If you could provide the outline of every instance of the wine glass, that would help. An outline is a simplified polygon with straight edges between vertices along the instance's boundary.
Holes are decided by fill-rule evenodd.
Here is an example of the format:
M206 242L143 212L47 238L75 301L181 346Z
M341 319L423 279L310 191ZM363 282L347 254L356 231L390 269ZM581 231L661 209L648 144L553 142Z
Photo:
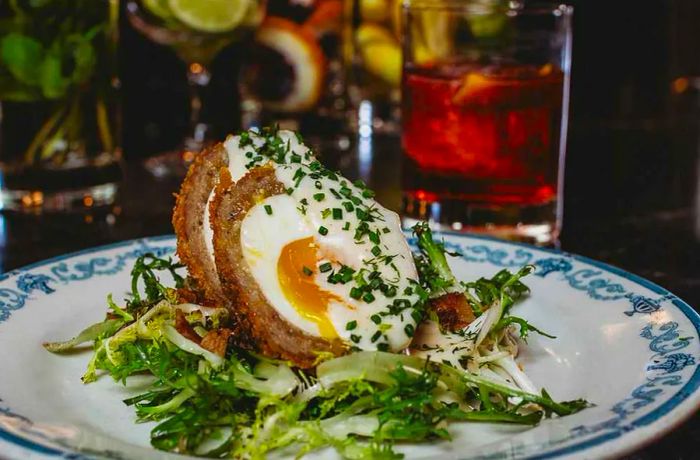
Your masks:
M250 34L263 18L265 5L264 0L129 0L126 5L127 16L132 26L142 34L154 42L171 47L187 67L187 78L190 96L190 125L188 134L178 149L151 157L145 163L146 168L156 177L183 176L197 153L211 141L211 127L201 119L202 89L209 84L211 75L209 69L211 62L224 47Z

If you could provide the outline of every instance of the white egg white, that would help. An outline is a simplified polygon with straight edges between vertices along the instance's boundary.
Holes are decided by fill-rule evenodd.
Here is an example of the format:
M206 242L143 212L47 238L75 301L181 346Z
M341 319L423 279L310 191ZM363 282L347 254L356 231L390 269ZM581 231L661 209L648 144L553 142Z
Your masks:
M241 242L245 259L268 301L285 320L311 335L321 336L318 325L304 318L284 295L278 277L278 262L282 249L289 243L304 238L313 237L318 250L319 260L313 274L316 283L321 289L337 296L343 302L331 301L328 306L327 314L338 336L348 344L364 350L387 349L393 351L402 350L409 345L416 322L409 308L394 314L389 310L397 298L414 305L419 298L412 290L418 276L410 249L402 232L399 216L375 202L364 190L339 175L317 175L308 165L316 160L291 131L280 131L277 135L287 147L287 155L302 156L301 163L274 164L276 177L288 190L288 194L269 197L249 210L242 223ZM318 266L329 261L335 270L345 265L356 271L378 271L381 278L394 285L394 294L387 295L379 290L372 291L372 299L355 299L350 296L355 283L329 283L328 273L321 273ZM262 142L257 138L252 144L241 148L239 135L228 138L224 144L229 154L229 168L234 181L243 177ZM357 212L347 208L348 196L354 196L357 207L372 213L371 226L380 243L371 242L365 237L357 238L355 231L363 220ZM205 217L205 236L209 241L213 235ZM342 187L345 195L338 193Z

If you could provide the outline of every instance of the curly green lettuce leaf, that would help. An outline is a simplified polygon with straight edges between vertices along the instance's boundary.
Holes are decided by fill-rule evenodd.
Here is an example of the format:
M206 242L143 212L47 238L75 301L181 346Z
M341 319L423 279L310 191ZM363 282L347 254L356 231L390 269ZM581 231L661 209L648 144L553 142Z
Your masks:
M72 350L79 345L96 340L102 337L110 336L124 325L125 321L121 319L109 319L89 326L80 332L74 337L65 341L43 343L43 347L50 352L55 353L60 353Z

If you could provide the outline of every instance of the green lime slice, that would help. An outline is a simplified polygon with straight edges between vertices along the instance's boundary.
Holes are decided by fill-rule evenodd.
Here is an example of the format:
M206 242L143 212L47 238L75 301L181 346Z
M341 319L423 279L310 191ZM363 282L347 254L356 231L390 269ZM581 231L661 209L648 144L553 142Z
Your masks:
M200 31L217 33L230 31L236 27L244 18L249 8L249 4L250 0L168 0L168 6L175 17L190 28Z
M150 13L160 18L165 20L172 19L173 15L168 5L168 0L143 0L142 3L145 9Z

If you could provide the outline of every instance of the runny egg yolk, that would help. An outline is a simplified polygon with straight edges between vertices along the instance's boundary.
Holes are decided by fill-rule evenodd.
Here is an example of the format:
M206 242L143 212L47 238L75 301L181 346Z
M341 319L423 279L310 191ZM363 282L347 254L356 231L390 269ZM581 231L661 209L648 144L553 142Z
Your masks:
M338 337L336 330L328 317L328 306L331 300L342 302L341 298L327 291L323 290L316 284L313 274L308 272L316 270L317 263L317 247L312 236L287 243L282 249L277 265L278 277L283 294L301 316L306 319L317 324L322 337L331 339Z

